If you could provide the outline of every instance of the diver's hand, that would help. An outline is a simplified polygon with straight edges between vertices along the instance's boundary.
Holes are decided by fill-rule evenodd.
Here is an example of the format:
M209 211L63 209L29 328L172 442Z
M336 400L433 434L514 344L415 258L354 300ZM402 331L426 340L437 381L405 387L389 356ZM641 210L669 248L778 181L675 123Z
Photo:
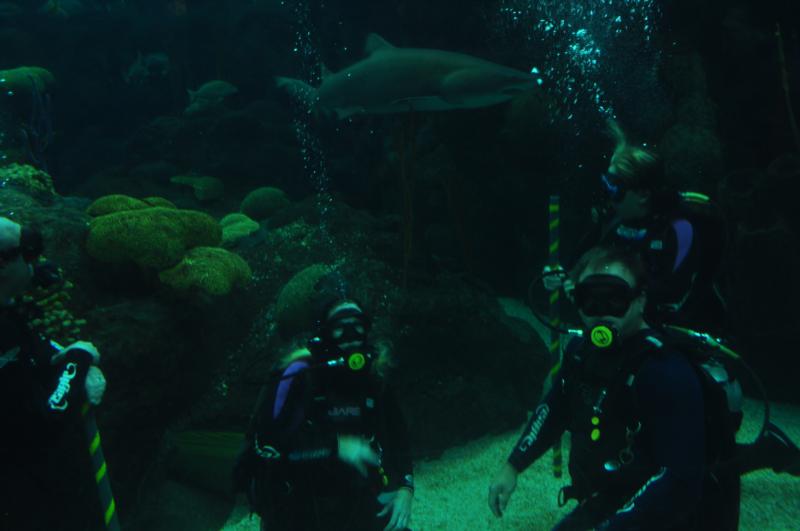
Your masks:
M544 287L547 291L555 291L561 288L567 278L566 271L559 265L553 267L546 265L543 269L542 274L543 276L542 280Z
M384 531L401 531L407 528L410 523L413 494L411 490L405 487L401 487L396 491L384 502L384 507L377 515L378 518L382 518L391 512L391 517Z
M106 387L106 381L102 372L99 368L93 365L89 367L85 379L85 388L87 399L91 405L96 406L101 403Z
M363 437L344 435L338 435L338 458L342 461L354 467L362 476L366 477L368 473L367 466L379 466L380 459L376 452L372 449L368 441Z
M489 494L488 498L489 506L493 514L497 517L501 517L507 506L511 496L516 487L518 473L509 463L505 463L502 468L495 477L489 489Z

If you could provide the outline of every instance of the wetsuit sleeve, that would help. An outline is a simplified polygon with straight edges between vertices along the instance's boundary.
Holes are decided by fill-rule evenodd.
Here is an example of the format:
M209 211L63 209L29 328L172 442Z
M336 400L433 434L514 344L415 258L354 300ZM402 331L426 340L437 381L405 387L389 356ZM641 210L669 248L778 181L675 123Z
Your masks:
M382 394L382 408L383 418L381 422L382 432L378 438L384 450L384 465L389 481L389 490L403 486L414 490L413 468L407 423L397 400L395 393L387 385Z
M537 407L527 423L508 460L512 467L518 472L522 472L549 449L558 439L566 429L568 414L567 399L564 391L565 381L563 368L554 378L555 383L551 388L544 399Z
M326 433L307 421L308 410L309 378L303 372L307 367L306 363L296 363L288 367L279 381L272 388L257 413L257 419L252 442L254 452L258 457L270 461L277 461L294 464L318 461L334 458L338 451L338 442L335 433Z
M657 263L652 264L655 278L651 279L652 285L649 291L651 297L656 304L660 306L662 312L677 312L682 307L693 288L700 269L702 244L699 233L693 223L684 218L676 218L671 220L664 233L662 241L663 249L658 255Z
M611 530L644 529L676 525L695 510L700 500L705 466L705 432L703 398L699 378L687 360L678 354L667 354L647 361L638 374L634 385L642 417L642 445L650 454L658 470L618 512L599 528Z

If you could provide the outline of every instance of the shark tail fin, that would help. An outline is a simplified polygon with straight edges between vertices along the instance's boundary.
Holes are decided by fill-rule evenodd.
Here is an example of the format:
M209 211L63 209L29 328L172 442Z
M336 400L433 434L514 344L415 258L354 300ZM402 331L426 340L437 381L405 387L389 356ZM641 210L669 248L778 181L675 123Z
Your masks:
M276 77L276 86L285 90L294 98L309 105L310 107L315 108L318 100L317 89L300 80L291 78L280 77Z

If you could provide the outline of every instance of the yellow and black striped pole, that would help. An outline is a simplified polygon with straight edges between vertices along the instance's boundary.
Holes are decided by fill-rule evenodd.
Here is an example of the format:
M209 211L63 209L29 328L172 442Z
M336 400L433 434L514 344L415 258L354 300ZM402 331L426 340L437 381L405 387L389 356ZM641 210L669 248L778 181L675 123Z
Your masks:
M80 410L84 419L85 431L89 445L89 451L103 513L104 522L107 529L111 531L119 531L120 527L117 516L115 502L111 488L107 466L102 449L99 432L93 410L87 401Z
M554 362L548 378L552 379L561 367L561 354L560 335L557 331L561 324L559 314L560 288L550 291L549 298L549 322L554 329L551 329L549 347L550 358ZM552 271L559 267L559 254L560 240L559 236L560 216L560 197L552 194L549 198L548 217L548 232L549 236L548 263ZM553 473L556 478L561 478L563 471L562 439L560 437L553 447Z

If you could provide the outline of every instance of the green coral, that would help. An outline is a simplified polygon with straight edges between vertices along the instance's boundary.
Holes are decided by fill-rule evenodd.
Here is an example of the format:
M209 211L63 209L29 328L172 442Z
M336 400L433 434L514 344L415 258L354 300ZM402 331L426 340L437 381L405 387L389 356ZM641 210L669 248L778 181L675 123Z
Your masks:
M279 210L291 203L283 191L277 188L271 187L261 187L250 192L244 199L241 204L240 210L251 218L256 220L268 218Z
M117 211L91 219L86 245L87 250L92 257L102 261L114 263L132 262L144 268L152 268L160 271L178 263L189 249L200 246L217 246L221 240L221 227L214 218L202 212L161 207L149 207L144 209Z
M229 294L233 288L245 286L252 276L252 272L248 264L239 256L224 249L215 247L197 247L188 251L181 261L175 267L162 271L159 275L161 282L178 290L199 290L207 294L217 296Z
M173 203L166 199L158 197L150 197L139 199L129 196L121 194L111 194L99 198L87 207L86 211L89 216L96 217L122 211L139 210L154 207L177 208Z
M245 237L259 230L260 226L259 224L244 214L238 213L232 213L225 216L220 222L222 229L222 241L223 245L231 245L240 239Z
M167 199L161 197L154 196L142 198L142 201L153 207L164 207L168 208L177 209L178 207L173 203Z
M56 194L51 177L48 173L26 164L13 163L0 168L0 185L5 186L10 185L38 194L42 194L51 196Z
M307 329L311 326L313 317L311 303L314 292L314 285L333 269L329 265L323 264L314 264L302 270L293 276L281 290L276 303L276 318L279 331L283 337L288 337Z
M6 92L20 92L26 94L31 94L35 85L37 93L42 94L48 92L49 88L53 86L55 79L51 72L46 69L35 66L23 66L5 70L0 70L0 89Z

